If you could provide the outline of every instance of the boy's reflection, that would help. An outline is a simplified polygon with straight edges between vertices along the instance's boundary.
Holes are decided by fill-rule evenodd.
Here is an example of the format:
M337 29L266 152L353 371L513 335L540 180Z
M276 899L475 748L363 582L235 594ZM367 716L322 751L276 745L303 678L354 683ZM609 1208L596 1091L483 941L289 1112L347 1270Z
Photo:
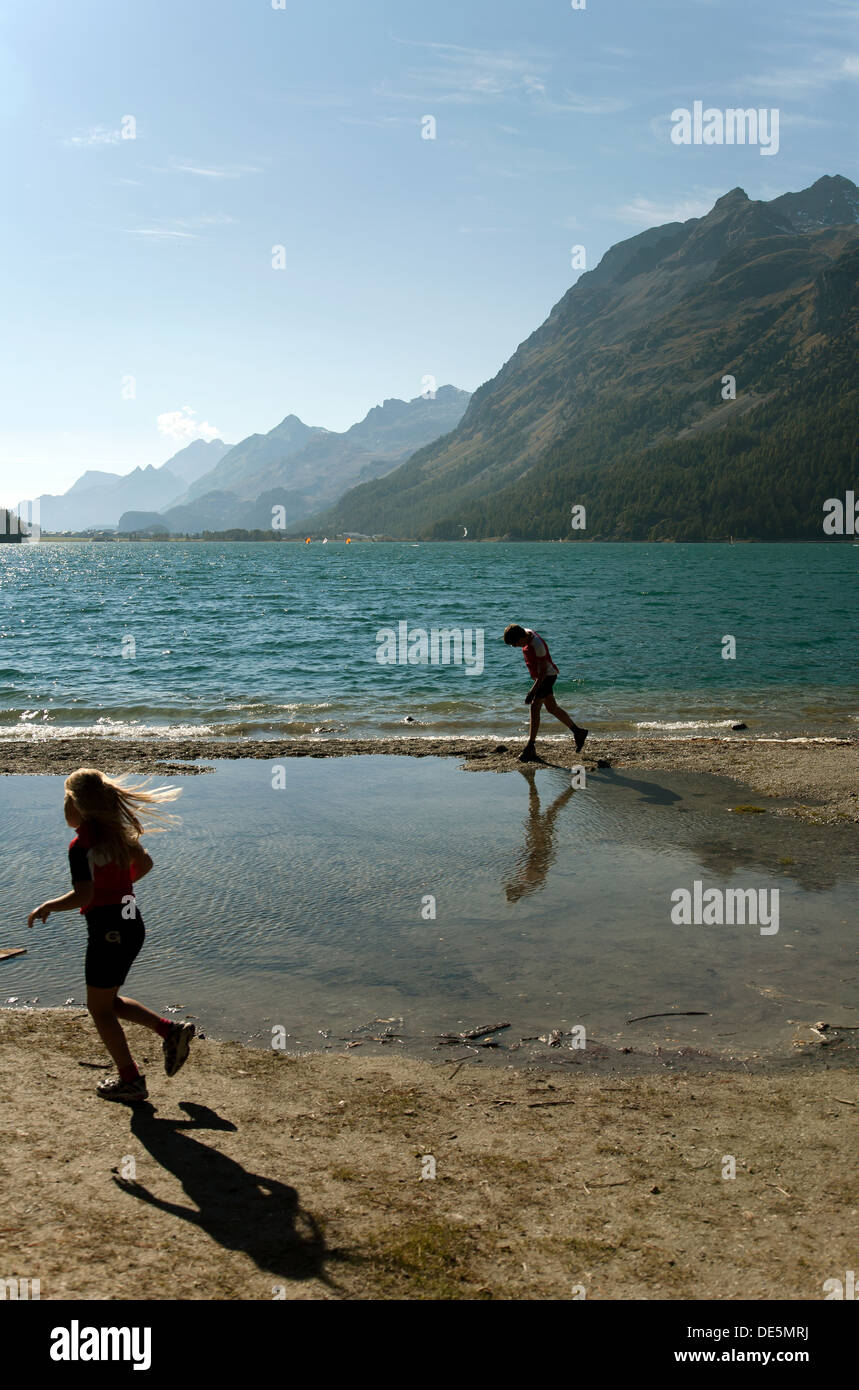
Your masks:
M536 768L527 764L517 769L529 784L529 812L525 827L525 844L513 874L505 889L508 902L513 902L542 888L555 857L555 821L559 812L574 793L574 789L570 784L559 794L545 812L541 811L540 799L536 784Z

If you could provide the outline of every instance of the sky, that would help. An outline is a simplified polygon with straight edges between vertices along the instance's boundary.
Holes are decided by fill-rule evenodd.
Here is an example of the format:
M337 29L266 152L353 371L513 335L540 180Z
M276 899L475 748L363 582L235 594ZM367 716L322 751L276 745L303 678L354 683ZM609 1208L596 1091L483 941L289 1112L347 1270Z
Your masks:
M495 373L577 279L614 244L648 227L704 214L731 187L766 200L838 172L859 183L855 120L859 87L859 0L583 0L399 0L6 0L0 17L0 306L0 503L66 489L88 468L120 473L165 460L195 437L237 441L294 413L309 424L342 431L387 397L409 399L446 382L472 391ZM682 145L672 140L672 111L704 107L779 110L778 153L753 145Z

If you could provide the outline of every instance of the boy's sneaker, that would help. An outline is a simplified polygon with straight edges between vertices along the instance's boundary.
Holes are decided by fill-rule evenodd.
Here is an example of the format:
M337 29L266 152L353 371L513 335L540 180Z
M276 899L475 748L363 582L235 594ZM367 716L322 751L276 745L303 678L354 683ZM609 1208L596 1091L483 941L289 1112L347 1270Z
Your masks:
M195 1034L195 1025L189 1022L172 1024L169 1032L163 1040L162 1047L166 1075L171 1078L178 1072L187 1059L191 1042Z
M144 1075L140 1074L132 1081L127 1082L118 1077L114 1078L105 1078L97 1085L97 1094L104 1099L132 1104L148 1099L148 1091Z

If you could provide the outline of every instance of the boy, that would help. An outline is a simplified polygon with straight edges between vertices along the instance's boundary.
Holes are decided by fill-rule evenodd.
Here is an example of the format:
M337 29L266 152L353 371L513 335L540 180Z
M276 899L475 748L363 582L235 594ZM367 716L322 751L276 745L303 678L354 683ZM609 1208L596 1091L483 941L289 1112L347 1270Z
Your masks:
M535 631L513 624L505 628L504 639L506 644L522 648L524 658L533 682L524 702L530 706L530 722L528 742L519 757L519 761L527 762L539 760L534 747L539 727L541 706L545 705L547 711L568 727L574 735L576 752L580 752L588 735L588 730L578 726L554 700L553 687L559 673L558 668L552 660L547 644Z

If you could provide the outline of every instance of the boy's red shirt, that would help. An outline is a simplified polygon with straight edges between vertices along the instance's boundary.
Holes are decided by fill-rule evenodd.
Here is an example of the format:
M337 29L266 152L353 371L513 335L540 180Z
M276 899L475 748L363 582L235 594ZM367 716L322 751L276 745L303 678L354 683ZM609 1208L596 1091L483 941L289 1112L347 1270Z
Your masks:
M539 667L539 659L531 642L522 647L525 661L530 674L533 679L537 678ZM546 671L549 675L558 673L558 669L551 657L547 643L536 632L532 631L532 637L541 642L545 650L545 656L550 664Z

